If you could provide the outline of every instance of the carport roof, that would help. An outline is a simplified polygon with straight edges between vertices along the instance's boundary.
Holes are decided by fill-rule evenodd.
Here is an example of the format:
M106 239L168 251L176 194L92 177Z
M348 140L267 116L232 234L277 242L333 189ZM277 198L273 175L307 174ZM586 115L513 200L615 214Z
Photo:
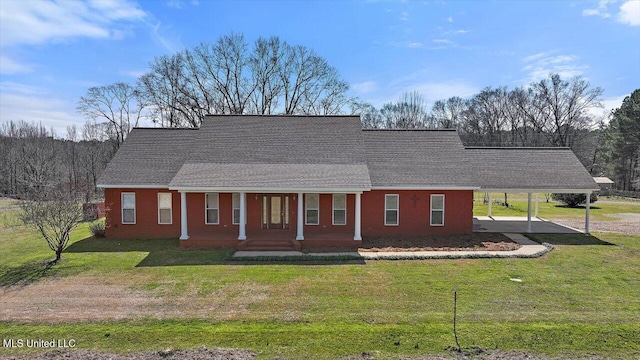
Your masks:
M499 192L591 192L600 188L572 151L568 148L551 148L531 147L527 148L497 147L467 147L465 151L472 165L474 181L484 190L491 190Z

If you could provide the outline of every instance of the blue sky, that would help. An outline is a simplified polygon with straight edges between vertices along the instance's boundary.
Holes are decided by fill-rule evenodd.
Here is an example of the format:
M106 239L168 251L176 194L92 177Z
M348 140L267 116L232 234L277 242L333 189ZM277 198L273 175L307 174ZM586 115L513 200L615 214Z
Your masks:
M230 32L243 33L250 43L259 37L276 35L290 43L308 46L327 59L351 85L351 93L377 106L396 99L404 91L419 91L429 103L455 95L467 97L487 86L522 86L545 77L551 72L559 72L564 78L582 74L594 86L603 87L606 108L618 107L624 97L640 86L640 1L276 1L228 1L182 0L132 1L121 0L80 2L60 1L0 0L0 120L18 120L37 121L63 135L67 124L86 122L75 110L77 102L89 87L122 81L135 83L136 77L147 71L149 62L156 56L173 53L203 42L211 42Z

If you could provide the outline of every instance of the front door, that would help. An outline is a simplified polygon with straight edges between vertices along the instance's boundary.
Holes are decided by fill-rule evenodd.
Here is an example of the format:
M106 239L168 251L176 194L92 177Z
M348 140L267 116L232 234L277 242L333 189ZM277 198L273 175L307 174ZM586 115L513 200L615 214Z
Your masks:
M272 195L263 195L263 228L272 229L287 229L289 224L289 195L274 194Z

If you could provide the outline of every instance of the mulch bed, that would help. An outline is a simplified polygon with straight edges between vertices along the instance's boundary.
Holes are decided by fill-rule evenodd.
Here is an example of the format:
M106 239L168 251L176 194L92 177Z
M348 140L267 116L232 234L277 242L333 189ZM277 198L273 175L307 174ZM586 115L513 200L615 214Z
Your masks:
M474 233L466 235L440 236L434 236L392 237L368 237L363 239L362 244L358 251L367 252L383 252L406 251L510 251L518 249L521 245L513 241L504 235L499 233Z

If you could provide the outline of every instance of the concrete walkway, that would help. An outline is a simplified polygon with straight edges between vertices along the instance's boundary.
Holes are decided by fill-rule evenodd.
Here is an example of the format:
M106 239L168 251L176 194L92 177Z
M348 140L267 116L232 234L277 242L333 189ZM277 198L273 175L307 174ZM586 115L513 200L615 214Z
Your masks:
M526 258L539 257L551 250L551 247L539 244L518 233L505 233L504 235L516 242L522 245L519 249L511 251L420 251L380 252L364 252L360 251L328 253L304 253L297 251L238 251L233 254L233 258L241 259L244 258L256 259L263 258L276 258L280 257L293 258L332 258L341 257L368 260L377 260L392 259L396 260L409 259L444 259L467 258Z
M479 229L474 229L474 232L509 233L526 233L527 225L527 217L497 216L475 216L480 225ZM540 218L532 217L531 219L532 225L531 227L532 233L555 233L572 234L583 233L583 231Z

